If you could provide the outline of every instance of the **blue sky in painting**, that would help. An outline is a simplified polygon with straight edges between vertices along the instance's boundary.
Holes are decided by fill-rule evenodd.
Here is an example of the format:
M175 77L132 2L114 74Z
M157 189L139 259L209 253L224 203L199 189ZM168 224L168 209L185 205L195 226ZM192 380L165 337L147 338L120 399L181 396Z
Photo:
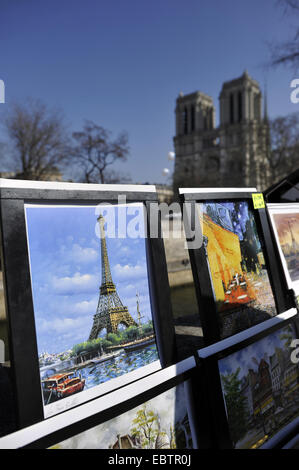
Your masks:
M101 283L101 268L100 241L97 220L99 213L103 213L106 220L107 245L112 277L123 304L127 306L133 318L137 319L136 302L136 291L139 295L140 307L144 322L151 319L151 312L148 283L144 233L143 232L143 211L141 205L129 205L130 209L123 207L120 214L115 208L105 206L107 210L89 206L66 207L62 206L27 206L26 213L31 270L34 306L39 354L43 352L56 353L67 350L75 344L88 339L99 297L99 287ZM127 230L131 229L131 238L125 236L124 229L122 233L117 218L127 221ZM114 233L121 237L112 238ZM112 224L115 215L116 223Z
M233 223L235 233L238 235L240 240L243 240L243 234L245 231L246 226L246 222L248 221L250 216L247 202L239 202L238 205L238 209L237 213L238 223L236 222ZM223 205L225 206L233 212L235 212L235 208L233 203L227 202L226 201Z
M239 238L242 242L246 229L246 225L247 221L251 221L251 226L256 229L256 225L252 211L249 210L248 202L244 201L234 202L236 203L226 201L221 202L221 206L223 206L230 211L231 217L231 221L234 229L234 233L238 235ZM206 206L214 204L219 206L219 203L213 203L213 201L207 201L204 205L204 210L206 213ZM233 213L235 213L235 217L232 218Z
M257 365L253 358L256 358L258 364L263 357L269 364L269 357L275 353L275 348L280 348L286 350L285 341L281 339L281 335L289 329L285 327L248 346L245 348L219 361L218 364L220 373L225 375L236 371L240 367L239 379L247 375L249 369L257 370ZM293 330L292 336L295 338L295 334ZM290 348L290 355L292 350Z

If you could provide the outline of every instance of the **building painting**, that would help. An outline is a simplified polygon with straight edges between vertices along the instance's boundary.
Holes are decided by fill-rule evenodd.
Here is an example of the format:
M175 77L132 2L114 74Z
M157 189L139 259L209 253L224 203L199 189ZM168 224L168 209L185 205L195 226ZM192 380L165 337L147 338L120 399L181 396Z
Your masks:
M298 416L299 390L299 365L292 362L290 344L296 333L291 327L287 326L232 355L219 361L222 387L227 408L228 422L234 448L256 448L260 446Z

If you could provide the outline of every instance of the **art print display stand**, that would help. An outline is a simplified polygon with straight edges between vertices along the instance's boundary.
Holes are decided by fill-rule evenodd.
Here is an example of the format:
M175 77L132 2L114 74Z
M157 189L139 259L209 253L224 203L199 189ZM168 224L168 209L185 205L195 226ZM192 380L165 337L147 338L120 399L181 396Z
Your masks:
M109 394L36 424L4 437L0 439L0 449L28 448L33 449L43 448L60 449L106 449L117 450L122 449L162 450L173 449L185 451L198 448L197 433L198 425L194 411L194 398L192 382L197 380L197 372L194 358L189 358L177 364L156 372L122 388L121 393L118 389ZM119 452L119 456L126 455ZM142 454L144 458L148 454Z
M299 181L299 167L297 169L283 178L279 181L275 183L264 191L263 193L266 203L294 203L299 202L299 189L298 185Z
M156 191L154 186L116 185L96 185L0 180L1 239L6 307L9 326L11 365L18 431L0 438L0 448L73 448L132 449L269 448L283 445L297 432L299 416L299 370L296 346L299 339L298 311L289 307L289 298L281 279L281 263L277 256L279 243L292 288L296 287L297 268L288 245L296 249L295 223L287 224L290 234L283 233L283 241L279 236L280 228L275 216L289 216L290 207L265 208L262 195L253 188L180 189L190 258L206 347L195 352L195 356L176 364L175 338L164 249ZM150 424L151 438L142 434L143 423ZM267 212L276 224L277 235L274 239Z
M13 377L18 427L22 428L78 406L124 386L175 362L175 341L164 248L158 215L157 196L154 186L118 185L104 185L0 180L1 232L5 295L10 338L11 366ZM155 220L157 237L150 237L151 220Z
M255 208L253 200L261 197L254 188L216 188L180 189L182 204L190 207L184 220L187 237L195 233L199 242L195 248L189 243L189 251L204 336L205 345L209 345L238 333L286 311L287 306L280 280L274 253L274 248L267 219L265 207Z

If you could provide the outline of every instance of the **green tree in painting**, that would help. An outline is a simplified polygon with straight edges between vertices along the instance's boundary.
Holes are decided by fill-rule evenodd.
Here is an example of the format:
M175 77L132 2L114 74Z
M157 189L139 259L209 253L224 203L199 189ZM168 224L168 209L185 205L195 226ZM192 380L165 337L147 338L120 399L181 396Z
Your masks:
M98 338L93 340L80 343L74 345L72 348L71 356L75 357L76 356L80 355L82 353L89 353L93 355L96 354L100 354L101 350L102 350L106 351L108 347L112 346L113 344L112 342L105 338Z
M107 338L107 340L111 342L114 345L120 344L122 340L122 339L121 335L118 335L114 333L108 333Z
M142 324L142 334L145 335L149 335L153 333L153 323L154 322L150 321L149 322L144 324L143 326Z
M131 430L132 436L136 438L140 441L142 448L153 449L155 446L156 439L159 433L159 420L157 415L152 411L147 409L145 403L142 408L137 411L136 417L133 421L134 426Z
M125 329L122 333L123 339L126 341L133 341L137 339L138 339L139 334L139 330L137 326L129 326L129 327Z
M247 401L246 397L242 395L241 390L241 380L239 379L240 367L235 372L225 375L221 375L223 385L228 418L231 437L235 445L246 433L248 418Z

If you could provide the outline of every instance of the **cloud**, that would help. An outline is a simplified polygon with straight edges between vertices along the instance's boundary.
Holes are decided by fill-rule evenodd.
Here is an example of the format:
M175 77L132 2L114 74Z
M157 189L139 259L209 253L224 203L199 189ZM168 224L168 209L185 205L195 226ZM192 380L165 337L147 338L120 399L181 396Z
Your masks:
M113 269L113 272L115 275L119 280L138 279L141 277L147 276L147 271L146 266L142 265L138 265L138 264L134 266L128 264L124 265L116 264Z
M97 300L95 299L88 301L85 300L77 303L72 306L72 313L75 314L88 314L92 315L96 313L97 304Z
M97 260L98 256L99 256L99 252L94 249L95 248L87 247L83 247L78 244L74 244L72 247L71 252L71 256L76 262L81 263L89 263Z
M85 293L96 292L99 286L99 281L98 276L89 274L81 274L77 272L71 277L65 277L59 278L55 276L52 279L52 287L56 294L68 295L72 295L80 293Z
M86 325L86 318L84 315L83 317L73 318L55 318L48 320L43 319L38 321L38 333L44 333L44 332L48 333L52 332L60 335L69 333L72 331L83 328L85 329Z
M219 367L221 373L232 372L236 371L239 366L241 368L240 377L247 375L249 368L257 371L257 365L252 361L253 356L258 362L267 355L269 357L275 353L275 347L284 347L283 341L280 340L280 336L283 330L281 329L267 336L239 351L219 361Z
M94 247L89 246L85 247L78 243L74 243L70 244L68 243L64 244L63 241L60 245L60 255L64 262L73 262L83 264L91 263L97 261L100 252L95 245ZM70 241L68 236L67 242ZM80 240L83 242L85 240Z

